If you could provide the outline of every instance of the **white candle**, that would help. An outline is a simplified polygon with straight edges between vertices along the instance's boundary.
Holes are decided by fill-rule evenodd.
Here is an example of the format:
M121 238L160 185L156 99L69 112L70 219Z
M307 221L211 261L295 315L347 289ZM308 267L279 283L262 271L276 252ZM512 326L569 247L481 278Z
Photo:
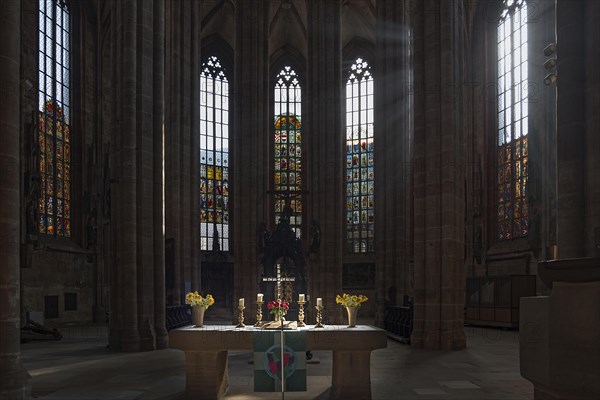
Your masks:
M239 301L239 307L244 307L244 298L240 298Z
M303 294L299 294L299 302L304 302L305 300L305 295Z
M263 302L263 294L259 293L258 295L257 293L257 302Z
M317 298L316 303L317 306L322 307L322 298Z

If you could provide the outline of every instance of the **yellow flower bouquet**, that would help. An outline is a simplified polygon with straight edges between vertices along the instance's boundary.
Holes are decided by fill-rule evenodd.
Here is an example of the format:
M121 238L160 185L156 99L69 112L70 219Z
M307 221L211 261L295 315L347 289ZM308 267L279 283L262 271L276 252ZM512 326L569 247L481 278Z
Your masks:
M369 299L363 295L351 295L344 293L342 296L338 295L336 297L336 303L341 305L345 307L352 307L356 308L360 307L362 302L363 303Z
M207 308L211 306L215 303L214 299L211 294L208 294L204 297L200 295L197 291L187 293L186 298L186 303L191 305L193 307L200 307Z

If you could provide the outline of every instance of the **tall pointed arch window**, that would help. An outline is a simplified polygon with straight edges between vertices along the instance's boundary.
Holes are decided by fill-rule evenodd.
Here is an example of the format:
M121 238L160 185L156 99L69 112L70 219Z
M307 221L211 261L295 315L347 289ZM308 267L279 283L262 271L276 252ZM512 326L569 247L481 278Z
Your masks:
M220 60L214 56L210 56L202 64L200 80L200 237L201 250L209 250L228 251L230 234L229 229L229 105L230 87L226 72Z
M361 58L357 58L351 67L346 84L346 181L347 251L351 253L365 253L374 251L374 106L374 81L371 72L371 66Z
M523 0L505 0L502 15L498 25L498 96L497 100L498 108L497 173L497 240L508 240L526 236L528 232L527 182L528 176L528 106L527 95L528 77L527 54L527 3Z
M297 74L290 66L286 66L276 75L274 94L274 176L274 191L279 193L275 200L274 207L275 218L278 222L284 213L287 201L290 207L288 211L290 227L295 231L297 237L301 237L303 204L302 203L302 119L301 111L302 91Z
M70 94L71 58L71 25L68 4L63 0L40 0L38 12L38 110L35 117L35 135L38 147L39 177L37 213L37 225L39 233L59 237L71 237L71 229L71 98Z

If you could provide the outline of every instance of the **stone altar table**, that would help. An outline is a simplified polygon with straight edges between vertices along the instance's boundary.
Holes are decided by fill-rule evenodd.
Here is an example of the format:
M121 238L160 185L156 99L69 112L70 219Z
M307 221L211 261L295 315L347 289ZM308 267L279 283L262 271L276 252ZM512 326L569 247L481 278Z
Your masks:
M600 258L581 258L552 260L538 263L538 273L540 278L551 290L550 296L524 297L520 299L521 305L519 341L520 345L520 374L534 384L534 400L577 400L600 399Z
M169 331L170 347L184 351L186 356L186 399L217 399L225 394L228 386L227 367L227 351L232 350L253 350L253 332L261 329L250 326L236 329L233 325L205 325L202 329L189 326ZM387 332L373 326L359 325L353 328L342 325L330 325L316 329L310 326L296 330L307 332L307 350L331 350L333 354L332 375L332 398L337 399L371 399L370 356L372 350L387 347Z

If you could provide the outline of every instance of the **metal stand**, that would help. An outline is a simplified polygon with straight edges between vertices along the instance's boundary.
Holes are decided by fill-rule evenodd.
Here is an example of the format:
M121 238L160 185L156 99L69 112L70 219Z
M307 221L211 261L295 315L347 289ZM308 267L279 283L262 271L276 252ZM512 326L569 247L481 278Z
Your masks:
M285 373L284 356L284 348L285 344L284 333L284 320L282 317L280 320L281 325L280 334L280 343L281 351L280 355L281 375L281 390L282 400L286 399L285 398L285 382L286 378L284 374Z
M258 327L262 324L262 306L264 302L262 301L258 301L256 302L257 306L256 321L255 326Z
M299 320L297 324L298 327L305 327L306 325L304 322L304 304L307 302L303 301L298 301L299 307L298 316L298 320Z
M322 323L322 314L323 306L315 306L315 307L317 311L315 328L324 328L324 326Z
M238 306L239 313L238 320L238 325L236 325L236 328L243 328L247 325L244 324L244 317L243 310L246 308L243 306Z

